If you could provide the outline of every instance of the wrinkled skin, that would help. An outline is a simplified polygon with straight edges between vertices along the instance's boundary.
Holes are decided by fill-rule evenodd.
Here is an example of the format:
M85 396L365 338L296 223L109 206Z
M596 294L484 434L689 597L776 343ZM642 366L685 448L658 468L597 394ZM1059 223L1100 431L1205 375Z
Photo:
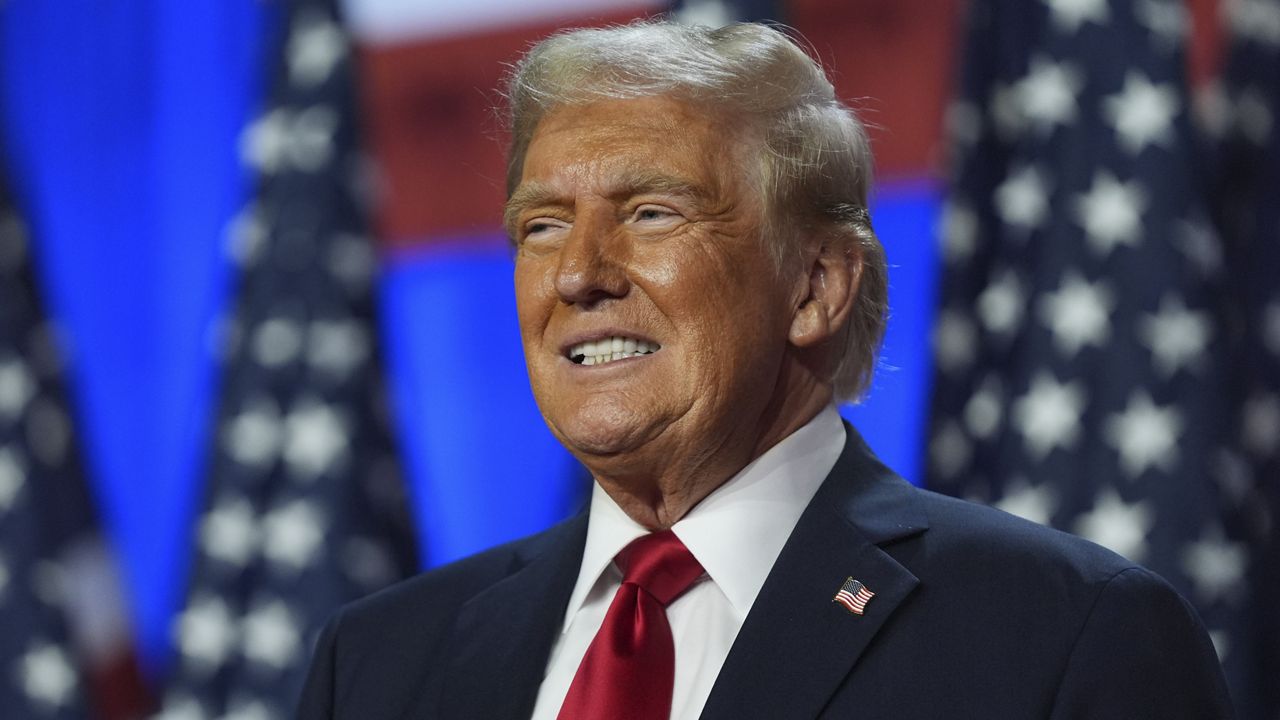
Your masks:
M553 111L541 120L528 147L521 181L508 204L508 228L517 244L515 285L522 339L533 392L549 428L629 515L649 528L669 527L706 495L831 402L832 341L849 310L857 280L857 257L808 238L803 262L780 274L761 237L762 202L755 188L754 141L733 124L673 98L605 100ZM574 363L567 352L575 344L611 336L625 336L658 343L658 352L593 366Z

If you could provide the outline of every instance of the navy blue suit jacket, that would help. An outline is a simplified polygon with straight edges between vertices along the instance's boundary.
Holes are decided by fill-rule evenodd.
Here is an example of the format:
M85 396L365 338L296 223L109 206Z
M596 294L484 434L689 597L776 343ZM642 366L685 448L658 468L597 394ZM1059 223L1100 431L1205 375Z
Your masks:
M1214 651L1193 610L1161 578L1095 545L991 509L913 488L878 462L850 427L847 447L784 546L721 671L701 717L709 719L780 718L1147 718L1204 720L1231 717L1227 695ZM501 719L529 717L576 578L588 522L582 515L541 533L421 575L345 608L322 632L299 710L303 720ZM850 575L876 593L862 616L852 615L831 599Z

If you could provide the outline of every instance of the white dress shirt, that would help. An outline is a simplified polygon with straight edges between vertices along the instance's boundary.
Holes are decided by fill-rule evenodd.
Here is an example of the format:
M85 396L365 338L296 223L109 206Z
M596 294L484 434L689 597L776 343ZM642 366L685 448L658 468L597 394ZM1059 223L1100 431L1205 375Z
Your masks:
M671 719L679 720L698 718L734 640L785 543L804 510L839 457L845 442L845 432L836 408L831 405L805 425L774 446L709 495L671 528L703 567L707 575L666 609L675 645L675 671ZM532 720L555 720L568 692L569 686L621 583L622 575L612 560L628 543L649 532L625 514L598 484L593 489L587 536L579 575L567 607L563 629L552 650Z

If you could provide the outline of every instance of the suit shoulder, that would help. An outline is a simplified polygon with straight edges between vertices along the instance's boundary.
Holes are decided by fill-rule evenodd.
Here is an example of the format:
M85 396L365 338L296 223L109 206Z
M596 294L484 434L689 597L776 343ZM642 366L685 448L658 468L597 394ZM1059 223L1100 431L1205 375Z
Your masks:
M1156 575L1110 550L1080 537L1041 525L998 509L924 490L918 492L929 518L930 526L925 538L929 549L936 559L980 575L995 578L1003 576L1023 587L1034 585L1037 578L1051 585L1084 583L1099 589L1118 575L1129 570L1138 570L1137 577L1147 577L1164 584Z
M1043 669L1044 692L1054 692L1063 717L1224 717L1225 692L1213 647L1193 607L1161 576L1095 543L991 508L921 490L917 495L929 519L928 530L898 547L885 548L921 581L913 599L916 621L936 639L954 638L959 646L984 649L970 661L985 677L1008 676L1030 684L1026 648L1034 648ZM1195 709L1145 713L1138 704L1165 695ZM1130 708L1132 712L1110 713L1106 708Z

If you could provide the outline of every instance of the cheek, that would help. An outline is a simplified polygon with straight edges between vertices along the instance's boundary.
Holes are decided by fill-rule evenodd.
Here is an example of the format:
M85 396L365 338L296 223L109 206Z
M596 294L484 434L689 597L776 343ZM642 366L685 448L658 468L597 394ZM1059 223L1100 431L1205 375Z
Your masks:
M653 264L650 280L660 287L671 317L691 330L702 332L721 342L732 342L736 336L767 334L778 299L777 287L760 273L754 258L704 250L681 260Z
M514 291L518 321L522 337L526 344L533 342L545 327L549 312L550 305L547 301L546 289L548 285L545 272L533 261L517 260L514 275Z
M666 289L667 292L673 292L691 280L684 275L691 275L688 266L678 257L670 253L652 252L638 258L638 262L633 263L632 271L637 276L642 276L644 281L652 287Z
M512 276L516 294L516 309L523 320L527 313L534 313L544 305L547 294L547 273L543 267L546 263L541 263L537 260L516 260L516 269Z

